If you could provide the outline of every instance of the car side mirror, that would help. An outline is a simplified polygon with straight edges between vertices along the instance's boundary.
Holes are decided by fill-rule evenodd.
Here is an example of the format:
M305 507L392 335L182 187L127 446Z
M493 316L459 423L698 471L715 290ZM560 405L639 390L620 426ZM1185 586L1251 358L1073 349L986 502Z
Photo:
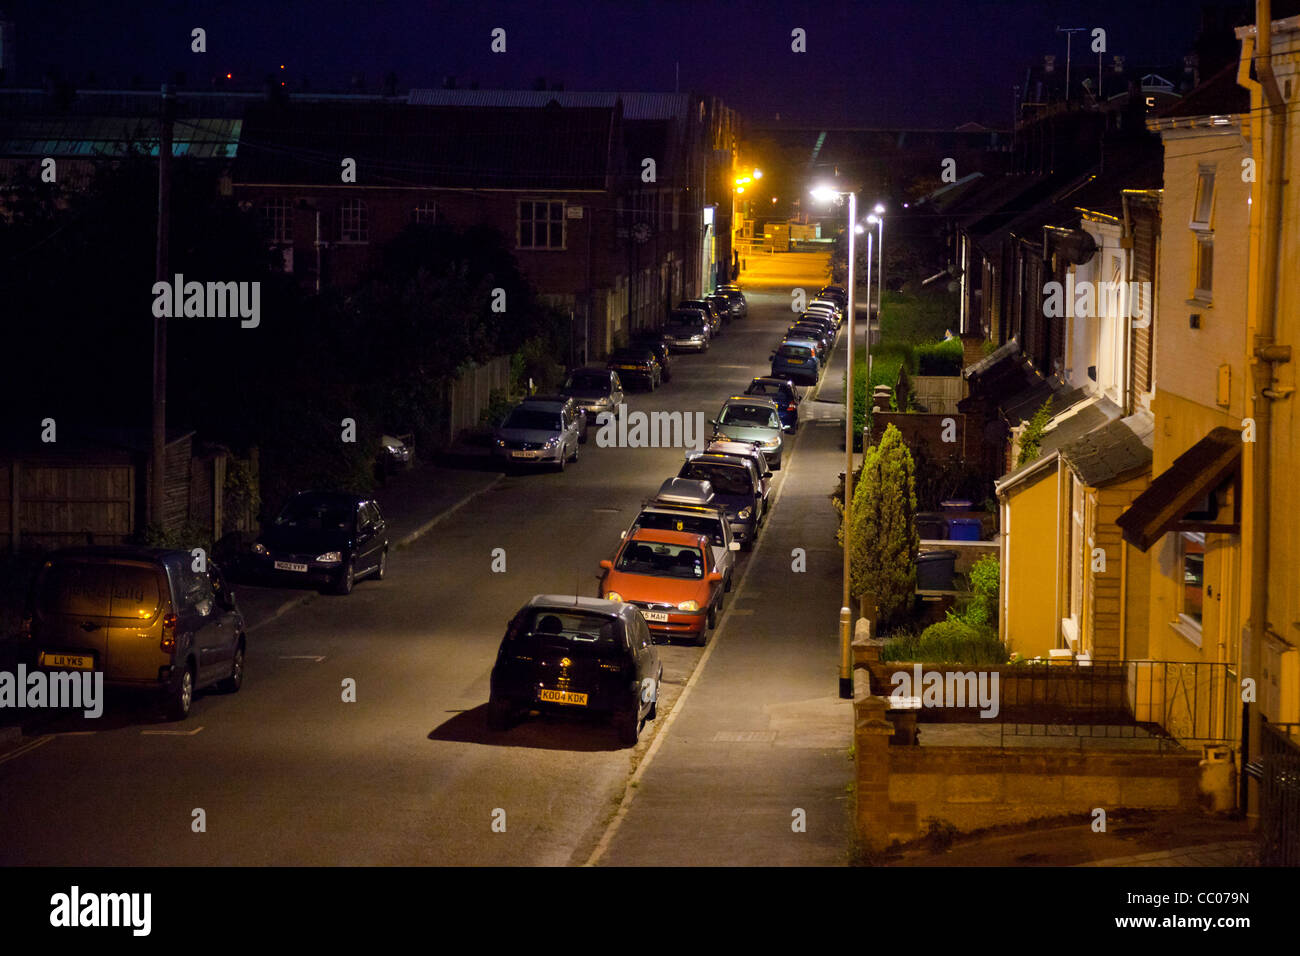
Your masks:
M599 562L600 567L606 570L613 570L613 562L610 560L603 560Z
M620 535L619 534L620 539L625 539L627 534L626 530L622 531L621 530Z
M732 540L728 546L728 550L737 552L741 550L741 546L739 542Z
M706 580L711 583L721 582L724 576L720 573L715 571L709 573Z

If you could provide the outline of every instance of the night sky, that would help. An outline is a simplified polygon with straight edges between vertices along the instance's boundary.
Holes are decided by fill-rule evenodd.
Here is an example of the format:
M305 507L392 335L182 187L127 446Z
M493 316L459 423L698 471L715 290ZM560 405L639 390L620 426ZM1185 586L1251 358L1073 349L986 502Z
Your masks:
M486 88L530 88L538 76L571 90L674 90L676 64L680 64L680 89L716 93L751 120L769 119L779 111L783 120L870 126L948 127L970 120L1007 127L1012 116L1012 87L1044 54L1055 53L1064 67L1067 39L1055 27L1106 28L1107 55L1124 54L1130 65L1179 64L1198 32L1199 0L952 0L731 2L662 0L485 2L409 0L216 0L200 2L109 2L93 0L0 0L0 6L17 25L18 75L22 85L38 85L50 69L79 84L93 73L97 87L128 86L136 75L151 87L183 70L191 88L208 88L209 76L231 72L234 88L258 90L268 72L287 78L290 90L306 77L314 91L346 90L356 72L373 93L386 73L395 72L399 89L441 85L445 75ZM1088 33L1078 33L1073 42L1075 68L1097 70ZM189 32L195 25L207 29L208 53L191 54ZM497 26L507 30L507 53L489 52L489 32ZM807 54L792 54L790 32L797 26L808 31Z

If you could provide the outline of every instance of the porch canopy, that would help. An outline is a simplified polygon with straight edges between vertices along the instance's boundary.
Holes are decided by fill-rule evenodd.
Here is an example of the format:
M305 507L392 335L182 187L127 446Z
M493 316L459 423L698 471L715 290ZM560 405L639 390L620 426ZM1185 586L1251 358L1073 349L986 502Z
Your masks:
M1175 529L1233 533L1240 530L1236 512L1241 497L1234 493L1233 514L1229 521L1218 521L1218 503L1216 492L1229 480L1239 476L1243 440L1241 431L1226 427L1217 427L1177 458L1116 520L1125 540L1145 552L1164 534Z

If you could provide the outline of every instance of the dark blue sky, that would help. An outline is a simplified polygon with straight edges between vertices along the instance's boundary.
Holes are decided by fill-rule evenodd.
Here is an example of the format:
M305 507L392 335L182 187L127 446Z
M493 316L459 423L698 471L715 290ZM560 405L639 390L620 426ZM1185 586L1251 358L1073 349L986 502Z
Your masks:
M472 0L197 0L193 2L143 2L107 0L0 0L16 26L19 79L34 85L52 67L78 83L93 71L100 86L127 85L136 74L152 85L184 70L192 87L205 87L209 76L230 71L242 88L259 88L263 77L283 64L291 85L306 76L314 89L345 89L356 72L373 92L386 72L397 73L399 87L440 85L446 74L488 88L529 87L538 75L563 83L567 89L673 90L675 64L680 64L680 88L715 92L752 119L806 117L809 121L871 125L950 126L969 119L1005 125L1011 120L1012 85L1047 52L1065 59L1066 43L1056 26L1107 29L1107 62L1117 52L1133 63L1177 63L1193 43L1200 19L1200 0L785 0L691 0L588 0L584 2ZM1074 35L1075 65L1097 70L1087 34ZM208 53L190 53L190 30L197 25L207 29ZM490 31L497 26L507 30L507 53L489 52ZM798 56L789 50L794 27L808 31L808 53Z

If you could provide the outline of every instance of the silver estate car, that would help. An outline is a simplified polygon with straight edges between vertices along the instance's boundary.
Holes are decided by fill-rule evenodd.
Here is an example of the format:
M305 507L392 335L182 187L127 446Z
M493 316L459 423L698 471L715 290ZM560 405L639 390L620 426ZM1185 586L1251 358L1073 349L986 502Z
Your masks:
M725 400L716 418L710 422L714 427L714 438L753 443L763 452L772 470L781 470L783 456L783 430L780 419L778 405L770 399L749 395L734 395Z

